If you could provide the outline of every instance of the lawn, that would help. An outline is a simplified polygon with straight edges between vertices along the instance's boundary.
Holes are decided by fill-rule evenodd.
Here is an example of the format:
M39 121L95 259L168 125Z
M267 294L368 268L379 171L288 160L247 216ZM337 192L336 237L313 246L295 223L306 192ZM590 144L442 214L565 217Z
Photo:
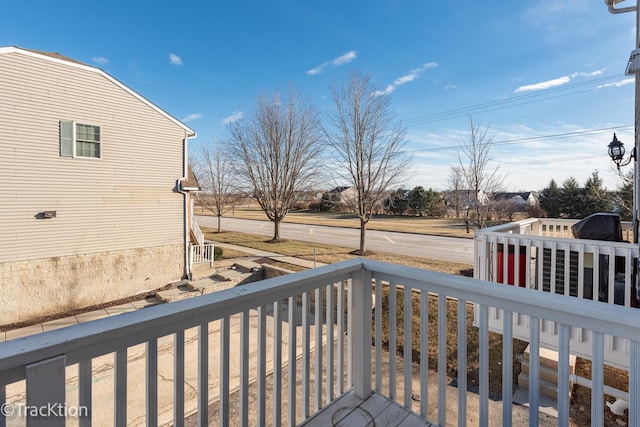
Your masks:
M367 225L367 229L374 230L403 232L454 237L473 238L473 231L466 233L462 220L453 218L437 218L381 215L375 215ZM360 228L359 219L353 214L322 212L308 210L290 211L282 222L291 223L317 225L324 225L351 228ZM224 217L244 219L267 220L266 214L260 209L252 206L225 210ZM195 215L213 215L212 212L201 207L195 207Z

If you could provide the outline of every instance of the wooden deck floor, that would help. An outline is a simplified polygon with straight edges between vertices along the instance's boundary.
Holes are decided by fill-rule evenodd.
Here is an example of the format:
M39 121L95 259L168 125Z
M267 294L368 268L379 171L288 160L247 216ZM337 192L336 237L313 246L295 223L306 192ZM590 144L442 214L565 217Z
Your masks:
M373 393L368 399L363 400L355 396L353 392L349 392L338 399L313 417L304 422L301 426L308 427L324 427L328 426L347 427L370 427L374 426L399 427L420 427L432 425L423 418L377 393Z

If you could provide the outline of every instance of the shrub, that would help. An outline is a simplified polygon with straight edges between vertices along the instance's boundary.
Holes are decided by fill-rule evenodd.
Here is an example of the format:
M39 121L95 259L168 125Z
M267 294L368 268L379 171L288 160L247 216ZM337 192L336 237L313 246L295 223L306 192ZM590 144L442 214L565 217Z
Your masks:
M221 259L223 256L223 250L222 248L218 246L214 246L214 261L217 260Z

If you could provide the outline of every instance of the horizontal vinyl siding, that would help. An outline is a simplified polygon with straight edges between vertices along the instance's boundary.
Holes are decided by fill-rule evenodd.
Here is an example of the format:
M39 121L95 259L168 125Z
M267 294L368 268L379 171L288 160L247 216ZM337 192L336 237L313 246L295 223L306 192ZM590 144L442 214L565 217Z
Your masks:
M98 73L16 53L0 55L0 183L0 262L169 245L183 242L183 196L176 191L176 180L182 176L182 141L185 136L185 130L155 110ZM59 120L72 120L76 122L101 126L101 159L65 158L59 156ZM35 215L46 210L56 211L56 219L37 219Z

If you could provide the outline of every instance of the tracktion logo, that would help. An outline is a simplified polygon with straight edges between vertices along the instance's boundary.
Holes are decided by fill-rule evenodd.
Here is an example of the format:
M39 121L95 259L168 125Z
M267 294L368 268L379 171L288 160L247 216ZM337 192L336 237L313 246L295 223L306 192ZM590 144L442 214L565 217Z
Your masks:
M0 406L0 414L7 418L13 418L11 417L22 418L30 417L47 418L70 417L74 418L83 417L87 417L89 413L87 406L78 406L68 405L64 403L51 403L44 405L37 406L33 405L27 405L23 403L5 403Z

